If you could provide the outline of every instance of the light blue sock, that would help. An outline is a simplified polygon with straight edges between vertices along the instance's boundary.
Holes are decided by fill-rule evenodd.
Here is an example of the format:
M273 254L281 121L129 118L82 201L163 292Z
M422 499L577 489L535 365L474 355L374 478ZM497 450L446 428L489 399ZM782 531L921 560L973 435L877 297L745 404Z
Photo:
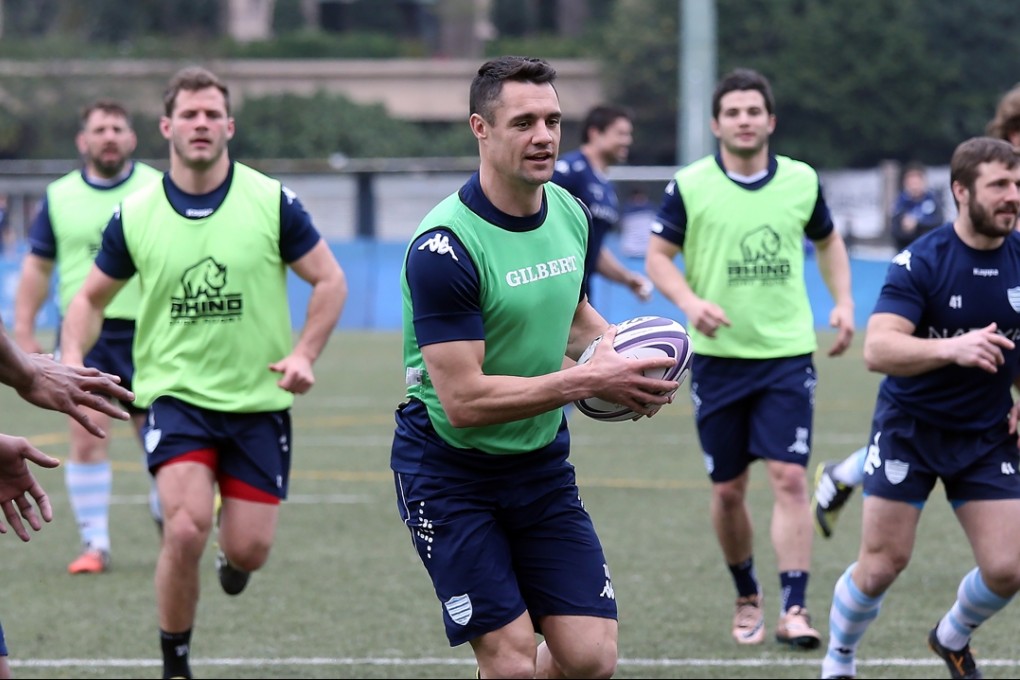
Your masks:
M829 641L826 655L823 660L821 678L841 676L856 677L855 653L861 639L870 623L878 616L884 594L871 598L862 593L853 582L850 576L856 564L852 563L844 572L835 585L829 620Z
M951 650L958 651L968 644L973 633L979 626L1009 604L1012 598L1002 598L991 591L984 582L978 568L974 568L962 579L958 589L958 598L950 610L939 622L936 633L940 644Z
M65 481L72 509L78 525L82 543L92 549L109 552L110 548L109 519L109 509L112 490L112 467L109 461L94 463L86 463L66 462L65 467Z

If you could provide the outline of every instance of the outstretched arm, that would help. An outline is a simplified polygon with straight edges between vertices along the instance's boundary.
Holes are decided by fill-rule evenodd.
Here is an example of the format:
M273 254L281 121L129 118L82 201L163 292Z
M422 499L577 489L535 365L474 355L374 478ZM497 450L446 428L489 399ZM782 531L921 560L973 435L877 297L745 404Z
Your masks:
M122 401L131 401L135 397L132 393L119 385L120 379L114 375L103 373L94 368L72 367L56 362L50 355L25 353L18 348L0 323L0 381L14 388L24 400L42 408L63 412L74 418L93 434L102 437L106 434L94 424L81 407L85 406L122 420L128 420L128 414L94 392L102 392Z
M23 520L35 531L40 531L43 521L50 522L53 516L51 504L46 492L35 478L26 462L30 461L46 468L56 468L59 464L59 460L51 457L36 449L24 438L0 434L0 506L8 522L22 541L29 541L30 537ZM0 533L7 533L7 527L0 520ZM31 504L33 498L39 510Z

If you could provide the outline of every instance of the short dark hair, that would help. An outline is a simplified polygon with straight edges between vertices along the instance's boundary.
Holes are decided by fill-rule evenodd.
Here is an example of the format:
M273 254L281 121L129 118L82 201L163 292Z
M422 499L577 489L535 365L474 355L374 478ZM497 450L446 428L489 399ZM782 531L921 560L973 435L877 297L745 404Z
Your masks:
M629 109L621 106L609 105L598 105L589 110L582 124L581 137L581 144L590 142L589 129L594 128L600 132L603 132L616 121L622 118L632 122L633 116Z
M515 56L503 56L485 62L479 69L471 84L469 102L470 114L477 114L490 123L494 104L500 96L504 82L508 81L532 83L536 84L553 83L556 77L556 71L547 61L538 58Z
M912 160L906 163L903 167L901 174L901 179L912 173L917 173L927 177L927 166L921 161Z
M217 76L207 69L196 66L184 67L172 77L168 86L164 93L163 101L165 114L168 118L172 115L177 96L182 90L192 92L212 87L217 88L223 95L225 102L227 114L230 115L230 101L228 88Z
M774 113L774 99L769 81L764 75L752 69L744 68L736 68L726 75L716 86L712 99L712 117L717 119L721 109L720 101L724 95L734 91L756 90L760 92L764 99L766 110L770 115Z
M975 137L967 140L957 146L952 156L950 164L950 183L958 182L973 192L978 173L979 166L984 163L999 162L1011 169L1016 167L1020 160L1012 145L1001 139L989 137Z
M111 99L98 99L86 105L81 109L79 122L80 130L84 130L92 113L96 111L101 111L108 114L123 117L127 123L128 127L132 128L132 121L125 107L118 101Z

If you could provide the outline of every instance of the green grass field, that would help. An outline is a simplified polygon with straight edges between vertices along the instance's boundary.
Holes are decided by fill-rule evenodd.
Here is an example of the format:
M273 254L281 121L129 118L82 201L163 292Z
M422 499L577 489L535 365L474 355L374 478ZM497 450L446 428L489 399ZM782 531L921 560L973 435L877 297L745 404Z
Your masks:
M318 385L294 406L295 459L289 500L282 508L278 540L268 563L239 598L225 596L215 580L212 549L205 551L202 597L192 645L193 670L199 677L422 678L474 677L470 646L450 649L443 634L439 604L398 517L388 461L393 409L404 393L398 334L345 332L335 335L317 367ZM756 561L766 594L770 638L761 648L737 648L729 634L734 593L708 520L709 486L696 440L686 385L675 402L653 419L623 423L599 423L572 415L573 455L583 496L606 548L620 610L620 678L818 678L823 650L793 653L770 641L778 612L778 579L768 533L770 498L761 466L753 468L751 497L758 531ZM37 473L54 500L56 519L24 545L11 533L4 537L0 611L15 675L21 678L78 678L157 677L161 674L153 583L158 538L144 501L148 483L138 447L127 424L116 424L112 436L115 505L112 510L113 570L102 576L68 576L66 566L77 552L77 537L60 470ZM859 654L860 677L887 678L949 677L944 665L925 646L926 633L953 601L959 578L973 566L968 544L937 489L924 515L914 561L890 591L879 620L870 627ZM819 376L813 462L842 457L865 442L878 377L863 369L859 337L849 355L835 360L823 356L831 338L823 334L817 361ZM861 498L855 494L831 541L816 540L808 604L824 637L833 583L856 555ZM1015 603L980 630L973 645L987 677L1020 677L1020 610ZM26 436L53 456L66 457L67 441L64 416L32 409L9 391L0 392L0 431Z

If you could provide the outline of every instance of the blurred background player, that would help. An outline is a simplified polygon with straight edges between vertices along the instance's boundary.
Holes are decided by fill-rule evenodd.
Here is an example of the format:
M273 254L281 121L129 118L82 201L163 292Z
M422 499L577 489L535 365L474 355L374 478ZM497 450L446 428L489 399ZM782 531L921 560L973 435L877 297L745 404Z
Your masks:
M754 533L747 498L752 463L763 458L773 499L770 533L779 571L780 597L775 639L796 648L814 649L821 643L806 606L813 536L806 471L811 449L816 375L813 360L817 339L804 277L805 235L815 243L818 268L835 304L828 319L838 333L828 355L842 355L853 341L854 319L849 260L844 242L835 228L815 170L805 163L770 152L769 141L776 124L771 86L763 75L750 69L734 69L718 83L713 94L711 128L720 143L717 155L705 157L679 170L666 188L648 246L646 268L657 289L686 315L696 352L692 362L691 389L696 426L712 487L711 521L737 594L731 634L738 644L761 644L765 638L763 591L754 568ZM673 260L682 252L685 269L682 273Z
M1000 98L996 108L994 116L987 125L986 131L989 136L1005 140L1012 144L1014 148L1020 150L1020 84L1017 84Z
M940 195L929 186L927 170L924 164L915 161L907 164L903 169L901 181L901 189L892 207L890 222L890 231L897 250L902 250L919 237L942 225L945 219Z
M582 125L581 147L558 157L552 181L565 188L584 203L591 214L591 224L589 246L585 267L586 271L600 274L609 280L626 286L642 301L649 301L653 289L649 280L643 275L626 268L605 244L606 236L620 223L621 207L614 185L606 176L611 165L626 162L633 139L633 126L630 113L622 107L599 105L588 112ZM592 301L591 273L584 291Z
M51 183L29 230L30 251L24 256L15 301L14 339L25 352L41 352L35 333L36 317L48 298L54 272L59 280L59 310L64 316L72 297L84 281L99 248L105 226L122 199L142 186L158 182L162 172L130 158L138 142L126 109L116 101L101 99L86 106L80 114L80 128L74 141L84 166ZM112 470L107 439L97 438L70 419L70 456L64 468L66 486L80 536L82 552L68 567L70 574L99 573L107 570L110 558L109 506L112 489ZM134 370L132 349L139 298L138 280L132 280L108 307L100 336L83 363L119 376L124 386L131 389ZM150 511L158 526L161 520L154 480L150 489ZM127 403L136 432L144 425L145 412ZM104 414L95 415L105 429L108 422Z
M101 250L69 309L62 328L65 361L76 366L96 340L105 307L134 275L141 283L136 346L137 369L134 383L138 406L149 408L144 435L150 470L155 474L164 515L164 534L154 576L164 677L190 677L190 643L199 601L201 556L218 518L217 572L222 589L231 596L243 592L251 573L265 565L275 539L280 503L287 495L292 454L290 409L295 395L307 393L316 382L312 366L331 336L348 295L345 274L295 195L281 183L229 158L227 146L235 131L227 87L208 70L189 66L174 75L166 91L160 129L169 146L170 170L161 181L127 196L105 230ZM312 287L303 329L294 343L287 291L288 267ZM214 509L217 487L223 500L218 514Z
M976 565L959 583L956 602L928 633L928 646L946 663L952 678L982 678L970 649L971 636L983 623L1005 608L1020 588L1020 452L1017 447L1017 423L1020 407L1010 392L1020 379L1020 353L1014 341L1020 334L1020 325L1014 293L1020 281L1020 234L1016 233L1020 203L1020 159L1007 141L984 137L960 143L952 157L949 177L958 215L952 224L936 230L893 258L868 325L863 353L869 370L886 375L878 389L864 471L862 522L859 554L835 584L829 620L829 642L821 678L855 677L856 650L869 625L877 618L887 591L908 565L915 545L921 513L934 488L940 483L970 545ZM958 540L943 532L945 541Z

